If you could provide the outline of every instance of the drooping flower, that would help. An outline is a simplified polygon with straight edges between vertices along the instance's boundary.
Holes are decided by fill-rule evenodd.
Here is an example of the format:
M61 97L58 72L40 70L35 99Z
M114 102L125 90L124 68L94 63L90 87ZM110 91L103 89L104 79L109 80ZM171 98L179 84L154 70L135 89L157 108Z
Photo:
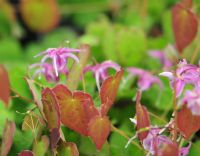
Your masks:
M109 75L108 74L108 69L111 68L117 70L115 71L120 71L121 67L117 64L111 61L105 61L99 64L97 64L93 66L89 66L85 67L84 72L85 73L89 71L93 72L94 76L96 80L96 83L99 90L100 90L100 81L102 81L106 79Z
M176 87L176 95L177 97L180 96L186 84L198 85L198 84L200 81L200 72L198 67L194 65L190 64L187 64L187 62L185 59L182 61L180 61L175 72L163 72L158 75L163 76L164 76L169 78L172 89Z
M127 68L127 70L130 74L132 76L138 76L139 78L138 82L138 86L140 90L146 90L150 88L153 84L158 84L162 89L162 83L159 78L153 75L149 72L142 69L132 67L128 67L130 68Z
M42 68L43 64L47 62L47 59L50 59L52 63L53 67L55 71L56 76L58 77L59 73L59 71L63 70L66 66L67 64L67 60L68 58L72 58L74 60L78 63L79 63L79 61L78 57L74 54L72 53L77 53L81 51L80 49L64 48L50 48L46 50L47 51L42 52L35 56L35 57L42 56L44 57L41 60L41 66Z
M42 52L34 57L43 56L40 63L31 64L30 69L35 68L37 68L33 76L33 78L37 76L39 76L40 79L42 74L43 74L48 81L53 81L55 82L59 80L59 74L63 74L67 75L68 74L68 70L67 65L68 58L72 58L74 60L78 63L79 63L79 61L78 57L74 54L72 53L77 53L81 51L82 50L77 49L67 48L50 48L43 52Z
M32 64L29 68L30 69L37 68L33 76L32 77L34 78L38 76L39 76L39 80L41 77L41 75L44 75L47 81L57 82L59 79L59 77L57 77L54 69L52 65L48 63L42 63L44 64L37 63L36 64ZM62 73L66 75L68 74L68 72L67 68L63 68L62 70L59 70L59 73Z
M193 115L200 115L200 88L196 88L192 90L187 90L183 99L181 102L182 106L184 104L188 105L187 106L191 111Z
M162 64L164 69L168 69L172 66L172 62L168 59L164 53L165 52L153 50L151 51L149 51L149 55L152 57L159 59L161 64Z

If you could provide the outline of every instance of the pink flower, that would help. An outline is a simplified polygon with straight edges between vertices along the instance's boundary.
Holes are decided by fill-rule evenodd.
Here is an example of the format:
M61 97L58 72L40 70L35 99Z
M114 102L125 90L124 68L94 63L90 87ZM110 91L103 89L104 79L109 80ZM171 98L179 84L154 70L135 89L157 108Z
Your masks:
M130 67L128 68L127 69L127 70L130 74L132 76L137 76L139 77L138 86L141 90L146 90L150 88L153 84L158 84L162 89L162 84L159 78L153 75L149 72L138 68Z
M200 88L196 88L194 89L190 91L191 90L186 91L185 96L183 99L181 104L184 105L182 104L186 104L187 106L191 111L193 115L200 115Z
M33 76L34 79L37 76L39 76L40 79L42 74L43 75L44 75L47 81L51 81L56 82L59 80L59 77L56 76L55 71L52 65L48 63L42 63L44 64L35 63L37 64L33 64L29 67L30 69L37 68ZM59 70L59 73L62 73L66 75L68 74L68 72L67 68L63 68L62 70Z
M183 147L180 149L179 150L179 156L187 156L189 152L191 145L191 143L189 143L187 147Z
M56 77L58 77L59 73L59 71L61 71L65 68L67 64L67 60L68 58L72 58L74 60L78 63L79 63L79 60L77 56L72 53L76 52L80 52L80 50L79 49L65 48L50 48L45 51L40 53L41 54L39 54L34 57L43 56L43 58L41 60L41 69L43 65L47 60L48 59L50 59L52 62Z
M89 66L85 67L84 72L85 73L89 71L93 72L94 76L95 77L97 86L100 91L100 81L102 81L106 79L109 75L108 74L108 68L112 68L116 70L116 71L120 71L121 67L117 64L111 61L105 61L100 64L97 64L93 66Z
M164 69L168 69L172 66L172 62L165 56L164 52L160 51L158 51L152 50L154 51L149 51L149 55L152 57L159 59L161 64L162 64Z
M180 61L176 70L175 73L171 72L163 72L158 75L164 76L169 78L172 89L173 88L176 86L176 95L177 97L180 96L186 84L188 84L199 85L200 79L200 72L198 67L194 65L188 64L187 65L187 61L185 59L182 61Z

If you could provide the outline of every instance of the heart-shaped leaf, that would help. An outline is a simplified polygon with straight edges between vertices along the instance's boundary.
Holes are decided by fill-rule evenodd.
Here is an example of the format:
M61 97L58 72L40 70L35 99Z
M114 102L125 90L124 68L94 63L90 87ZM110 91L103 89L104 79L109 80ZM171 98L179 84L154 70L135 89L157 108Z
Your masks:
M32 94L34 101L34 102L37 106L39 109L41 114L44 116L43 111L43 105L41 99L41 92L37 89L36 85L35 85L33 80L26 78L25 79L26 81Z
M10 97L10 85L7 71L6 70L3 65L0 65L0 100L2 100L5 104L5 106L8 106Z
M61 123L60 114L60 110L58 102L56 96L52 90L48 88L47 88L42 91L42 96L43 110L45 117L48 123L48 128L51 130L55 128L60 128L60 121Z
M34 153L33 152L28 150L25 150L21 152L17 155L20 156L34 156Z
M61 144L58 148L57 150L58 154L58 156L79 156L79 154L76 144L71 142L61 142Z
M11 121L8 121L7 119L3 133L2 143L1 148L1 156L7 156L8 152L9 152L13 142L14 132L15 134L15 130L16 126L15 128L15 123Z
M182 0L181 3L184 7L190 9L192 6L192 0Z
M142 106L140 102L141 96L141 92L139 91L137 92L136 101L136 118L137 122L136 127L137 131L140 131L141 129L150 127L150 121L148 112L145 106ZM143 132L138 132L138 137L140 140L141 141L146 138L149 132L150 131L141 131Z
M104 117L99 116L95 116L93 119L92 118L89 124L89 135L92 139L95 144L97 149L101 149L103 145L107 139L108 136L110 132L111 126L111 124L108 118L109 117L104 116Z
M194 116L190 110L191 109L188 109L185 105L178 113L177 118L177 122L179 130L180 130L185 137L186 139L190 139L189 138L193 133L197 132L200 128L200 116Z
M165 144L164 142L160 150L159 148L159 152L158 150L156 155L159 156L179 156L179 151L178 147L176 143L169 143L165 142Z
M82 91L77 91L72 93L66 86L62 85L57 85L53 90L56 95L60 106L61 114L61 122L66 126L73 130L78 132L83 135L88 135L88 124L90 119L94 116L99 114L97 110L94 106L93 101L90 95L86 93L80 92Z
M172 10L172 22L174 34L176 45L180 53L182 52L185 47L186 47L192 42L195 37L197 33L198 26L198 22L196 17L195 15L190 9L186 8L186 7L191 4L188 2L189 3L184 2L186 3L179 3L174 6Z
M112 105L113 104L116 97L120 82L124 73L124 71L122 70L118 72L117 73L115 76L107 78L103 83L100 90L101 104L102 102L101 107L101 113L102 115L106 115Z

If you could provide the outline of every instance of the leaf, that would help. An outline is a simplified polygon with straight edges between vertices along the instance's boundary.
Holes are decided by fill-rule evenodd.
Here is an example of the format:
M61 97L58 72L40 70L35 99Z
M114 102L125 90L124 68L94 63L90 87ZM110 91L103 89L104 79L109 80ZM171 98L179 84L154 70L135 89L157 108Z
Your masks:
M36 87L33 81L33 80L26 78L25 79L26 81L32 94L33 98L35 103L39 109L41 114L44 116L43 111L43 105L41 99L41 94Z
M58 128L54 128L54 130L53 128L50 134L50 138L51 148L52 149L56 148L56 146L58 142L60 139L60 132Z
M159 149L158 153L160 153L156 155L160 156L179 156L179 150L177 144L173 143L163 143L163 147L160 149Z
M96 116L92 119L91 120L89 124L89 135L92 139L96 146L96 148L100 150L107 139L108 135L109 137L111 126L111 124L108 118L109 117L103 116L105 117L98 116Z
M79 154L76 144L71 142L62 142L60 146L58 148L58 156L79 156Z
M28 150L25 150L21 152L17 155L20 156L34 156L33 152Z
M53 91L48 88L47 88L42 91L42 95L43 111L45 116L48 123L48 128L51 130L55 128L60 128L60 121L61 123L60 116L60 110L58 102L56 96Z
M3 65L0 65L0 99L4 102L5 106L8 106L10 98L10 85L7 71L6 70Z
M192 0L182 0L181 3L184 7L189 9L192 8Z
M46 152L47 153L49 145L49 138L48 137L44 135L45 136L42 136L40 141L35 143L33 147L33 153L37 156L45 156Z
M196 116L192 115L191 111L186 106L182 106L184 107L178 112L177 118L177 122L178 126L179 129L186 139L190 139L189 138L193 133L197 132L200 128L200 116Z
M30 131L36 132L37 128L42 125L46 125L45 124L42 118L33 112L31 111L30 113L26 115L22 124L22 130L26 131L27 130L32 130Z
M83 135L87 135L88 133L87 127L90 119L94 116L98 114L99 114L97 109L94 106L93 100L89 94L78 91L72 93L66 86L62 85L57 85L53 90L57 97L61 112L61 121L64 125L77 132L78 132Z
M136 103L136 118L137 122L136 127L137 131L139 131L144 128L150 127L150 120L148 112L146 107L141 105L140 101L141 97L141 92L139 91L137 92ZM145 131L141 132L138 132L138 137L140 140L141 141L146 138L149 132L150 131Z
M113 104L116 97L119 86L119 84L121 80L124 73L124 71L122 70L118 72L117 73L115 76L107 78L103 83L100 90L101 105L101 113L102 115L106 115L110 108Z
M189 45L192 42L196 35L197 34L198 24L197 18L194 13L190 10L184 7L182 4L179 3L175 5L172 10L172 23L176 45L180 53L182 53L183 49Z
M24 0L20 1L20 12L25 23L29 28L30 29L35 32L48 32L55 28L55 27L58 23L60 18L59 14L59 10L55 0L33 0L25 1L27 0ZM45 13L49 12L48 13L48 14ZM31 19L29 18L32 17Z
M11 121L9 121L7 120L4 128L2 141L1 150L1 156L7 156L7 154L8 154L13 143L13 141L15 130L16 126L15 128L15 123Z

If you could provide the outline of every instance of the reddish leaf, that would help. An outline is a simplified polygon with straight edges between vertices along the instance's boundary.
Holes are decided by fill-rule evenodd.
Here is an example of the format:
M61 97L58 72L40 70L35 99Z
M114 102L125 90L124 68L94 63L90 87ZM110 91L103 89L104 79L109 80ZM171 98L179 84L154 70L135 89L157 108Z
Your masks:
M188 139L193 133L197 132L200 128L200 116L196 116L192 115L191 111L185 106L178 112L177 118L177 122L179 130L182 132L186 139Z
M43 90L42 95L43 111L46 119L48 123L48 128L51 130L55 128L60 128L60 110L58 102L56 96L53 91L48 88L47 88Z
M111 124L109 120L106 116L102 117L101 116L97 116L92 119L91 120L89 124L89 135L92 139L95 144L97 149L101 149L103 145L107 139L108 136L110 132L111 126Z
M2 143L1 148L1 156L7 156L8 152L9 152L13 142L13 139L15 130L16 126L15 128L15 123L11 121L8 121L7 119L3 133Z
M150 121L148 112L145 106L142 106L140 102L141 96L141 92L138 91L136 99L136 117L137 123L136 128L138 131L142 129L143 128L150 127ZM141 141L146 138L149 132L150 131L143 131L145 132L140 132L138 133L138 137Z
M37 87L35 85L33 81L33 80L26 78L25 79L26 81L32 94L34 101L34 102L37 106L39 109L39 110L43 117L44 117L43 110L43 105L41 99L41 91L39 91Z
M58 142L60 139L60 132L58 128L54 128L54 130L53 128L50 134L50 138L51 148L52 149L56 148L56 146Z
M192 0L182 0L181 3L184 7L189 9L192 8Z
M62 142L60 146L58 148L57 153L58 151L58 156L79 156L79 154L76 144L71 142Z
M9 90L10 86L9 81L8 74L6 70L3 65L0 65L0 100L2 100L5 104L5 106L8 106L10 97L9 94L10 96L10 88Z
M34 153L33 152L28 150L25 150L21 152L17 155L20 156L34 156Z
M185 5L190 5L189 2L188 3L184 3L184 7L181 3L176 4L173 8L172 11L172 20L173 28L176 44L177 47L180 53L182 52L184 48L188 46L193 40L195 37L197 33L198 26L198 22L196 17L192 11L186 8L185 9Z
M90 95L89 94L78 91L77 91L73 93L70 91L69 91L67 87L63 85L57 85L53 90L56 95L59 102L61 113L61 122L66 126L73 130L78 132L83 135L87 135L88 133L88 129L87 129L89 121L92 117L98 114L98 112L96 108L94 106L93 101Z
M157 156L179 156L179 150L177 144L171 143L164 143L163 147L159 150Z
M116 97L119 85L121 80L124 73L123 69L122 71L117 72L117 74L115 76L107 78L103 83L101 87L100 93L101 101L102 105L101 103L101 111L102 115L106 115L112 105L113 104Z

